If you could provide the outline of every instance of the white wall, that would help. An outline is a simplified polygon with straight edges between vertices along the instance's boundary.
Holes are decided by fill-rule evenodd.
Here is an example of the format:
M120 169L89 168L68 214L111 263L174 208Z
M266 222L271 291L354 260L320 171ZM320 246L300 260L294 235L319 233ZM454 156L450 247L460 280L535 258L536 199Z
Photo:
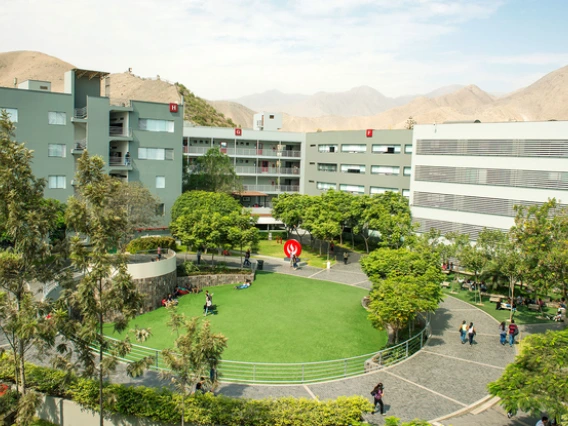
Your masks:
M176 270L176 258L175 253L170 249L166 258L162 258L162 260L152 262L127 264L128 273L132 276L133 279L141 279L154 277L164 275L172 272ZM168 254L173 252L173 255Z

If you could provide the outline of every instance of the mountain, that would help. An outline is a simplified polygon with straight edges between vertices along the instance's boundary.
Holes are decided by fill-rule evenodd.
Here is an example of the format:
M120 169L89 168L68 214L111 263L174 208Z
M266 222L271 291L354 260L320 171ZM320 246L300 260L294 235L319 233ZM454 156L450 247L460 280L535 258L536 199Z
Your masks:
M235 127L235 123L225 117L203 99L196 96L181 84L175 84L156 78L145 78L135 75L129 72L109 74L108 78L110 83L110 96L111 102L122 103L128 100L135 100L166 103L173 102L179 102L183 95L185 107L184 111L185 119L201 126ZM55 57L40 52L26 51L16 51L14 52L0 53L0 86L9 87L14 87L14 77L20 83L28 79L50 81L52 85L52 92L64 92L64 73L76 67ZM104 81L101 81L101 93L104 93Z
M272 111L272 108L276 108L276 110L280 111L280 106L283 105L298 103L310 97L308 95L296 94L286 94L276 90L270 90L264 92L246 96L227 101L240 104L252 110L259 111Z

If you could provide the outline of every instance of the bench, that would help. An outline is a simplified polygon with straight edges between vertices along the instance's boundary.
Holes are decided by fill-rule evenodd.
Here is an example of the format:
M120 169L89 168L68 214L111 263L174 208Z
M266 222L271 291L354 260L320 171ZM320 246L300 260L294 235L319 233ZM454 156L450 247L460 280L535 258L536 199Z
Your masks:
M501 302L502 297L500 296L490 295L490 300L488 300L492 303L496 303Z
M450 283L446 281L445 281L441 283L441 287L446 288L450 288Z
M542 310L541 309L540 305L536 304L529 304L528 307L529 310L538 312Z

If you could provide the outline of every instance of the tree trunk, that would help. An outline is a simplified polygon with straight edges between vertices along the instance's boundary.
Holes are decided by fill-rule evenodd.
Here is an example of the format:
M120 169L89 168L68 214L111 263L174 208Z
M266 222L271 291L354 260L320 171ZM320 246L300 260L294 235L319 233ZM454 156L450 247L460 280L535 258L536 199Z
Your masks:
M103 288L102 284L102 280L99 280L99 303L101 304L99 316L99 380L99 398L100 420L100 426L104 426L103 398L103 381L104 377L103 370L103 358L104 354L103 347L103 331L102 294Z
M343 234L345 227L346 226L342 226L341 228L340 239L340 245L344 244L343 243Z
M351 233L351 237L352 247L353 251L355 249L354 242L354 234L352 229Z
M511 275L510 280L510 294L511 298L510 303L510 322L512 321L514 313L513 311L514 295L514 279Z
M25 395L26 391L25 370L24 344L23 343L21 339L18 340L19 364L20 388L19 390L22 395Z
M366 238L363 236L364 241L365 243L366 249L366 253L369 254L369 248L368 239L370 238Z
M184 391L182 394L182 411L181 422L181 426L185 426L185 418L184 420L185 414L185 399L186 397L185 388Z

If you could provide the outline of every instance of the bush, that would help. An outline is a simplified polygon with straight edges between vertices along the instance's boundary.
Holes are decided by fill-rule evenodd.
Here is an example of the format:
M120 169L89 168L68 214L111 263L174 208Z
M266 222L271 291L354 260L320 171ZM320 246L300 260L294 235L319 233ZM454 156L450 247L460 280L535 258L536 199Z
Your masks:
M259 240L268 240L269 233L273 234L272 235L272 239L275 240L279 236L286 240L287 236L287 232L285 231L261 231L257 234L259 235Z
M230 268L226 266L227 265L221 262L213 266L197 265L190 261L186 261L177 266L177 276L179 277L201 275L208 275L231 274L250 274L252 270L248 269Z
M150 237L144 237L135 239L131 241L127 246L127 251L132 254L135 254L143 251L154 250L160 247L164 249L168 248L174 250L176 249L176 243L174 237L165 237L154 236Z
M220 424L228 426L235 426L245 424L253 426L314 425L322 426L349 425L361 425L362 413L371 411L373 405L365 398L360 396L340 397L335 400L320 401L287 397L276 399L254 400L238 399L208 394L194 394L186 398L185 421L196 426L203 425ZM180 420L179 402L182 396L167 389L152 388L141 386L130 386L115 384L106 384L104 391L107 410L119 414L147 418L157 422L176 423ZM26 371L30 387L55 396L64 395L87 408L94 409L98 408L98 381L78 377L73 374L27 364ZM12 359L3 354L0 358L0 371L7 375L11 368ZM10 378L13 382L13 368Z

